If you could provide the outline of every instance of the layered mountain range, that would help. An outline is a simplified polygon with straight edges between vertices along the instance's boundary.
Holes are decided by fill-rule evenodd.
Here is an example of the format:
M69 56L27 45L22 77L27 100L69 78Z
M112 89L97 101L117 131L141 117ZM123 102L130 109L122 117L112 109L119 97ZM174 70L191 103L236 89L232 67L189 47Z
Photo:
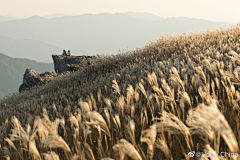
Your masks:
M43 17L35 16L24 19L9 20L0 23L0 52L15 58L27 58L41 62L52 62L51 55L54 54L61 54L63 49L70 50L73 55L87 55L92 56L98 54L115 54L119 53L119 49L129 49L130 51L139 47L145 47L146 42L153 41L169 33L173 35L194 30L201 31L208 29L223 27L223 23L227 27L231 27L231 23L223 22L212 22L207 20L192 18L181 17L177 18L163 18L150 13L140 13L128 12L126 13L120 13L112 14L108 13L75 15L68 15L60 14L45 16Z

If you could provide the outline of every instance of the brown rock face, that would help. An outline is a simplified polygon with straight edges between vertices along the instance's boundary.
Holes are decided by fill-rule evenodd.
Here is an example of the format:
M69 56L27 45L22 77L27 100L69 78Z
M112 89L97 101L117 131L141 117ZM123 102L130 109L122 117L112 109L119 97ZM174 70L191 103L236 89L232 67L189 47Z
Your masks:
M25 74L23 76L23 82L20 86L19 88L19 92L21 92L27 89L30 89L32 87L41 85L46 83L52 79L55 79L53 78L57 77L57 73L55 72L51 72L39 73L31 69L27 68Z
M94 56L84 56L86 55L80 56L70 56L56 55L52 55L53 60L54 62L54 66L55 72L60 74L66 72L66 71L70 71L70 66L74 66L79 65L81 67L86 68L87 66L96 64L98 61L96 57Z

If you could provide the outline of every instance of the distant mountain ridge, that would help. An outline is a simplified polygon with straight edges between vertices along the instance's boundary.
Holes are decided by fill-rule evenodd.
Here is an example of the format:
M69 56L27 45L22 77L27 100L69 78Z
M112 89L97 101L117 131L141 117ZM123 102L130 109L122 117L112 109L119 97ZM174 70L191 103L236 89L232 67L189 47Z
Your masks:
M60 18L66 16L77 16L77 14L64 14L61 13L57 14L52 14L44 16L41 16L41 17L49 19L56 18Z
M0 83L0 99L4 97L6 95L12 93L18 92L18 89L21 83L22 83L23 75L25 72L26 68L30 68L38 72L42 73L48 71L50 71L49 72L54 70L54 66L53 63L48 64L46 63L39 63L35 61L27 59L19 58L12 58L1 53L0 54Z
M216 28L223 27L223 23L227 27L231 27L231 23L215 22L193 18L170 18L154 21L148 21L141 19L132 17L123 13L109 14L111 13L103 13L99 14L87 14L75 16L66 16L59 18L48 19L36 16L25 19L8 21L0 24L0 35L20 40L22 39L39 40L48 44L52 44L63 49L78 49L92 53L93 55L100 54L117 54L120 48L125 50L128 46L129 51L138 47L143 47L147 42L155 40L159 38L159 36L163 36L169 33L173 35L176 34L193 31L195 27L197 31L204 31L208 28L211 29L212 27Z
M151 21L155 21L165 19L154 14L146 12L124 12L126 13L122 13L125 14L133 18L137 18L142 20ZM39 16L41 17L49 19L56 18L61 18L66 16L70 17L68 16L79 16L81 15L73 14L65 14L59 13L57 14L52 14L44 16ZM84 15L86 14L81 14Z
M133 18L135 18L148 21L156 21L165 19L154 14L146 12L125 12L127 13L123 13L130 16Z
M41 41L37 40L31 40L27 39L21 40L17 40L12 38L1 36L0 37L0 53L4 53L9 56L12 57L17 58L21 58L23 57L29 59L34 60L38 62L51 63L53 62L51 56L53 54L61 54L63 49L67 49L66 50L69 48L60 48L56 46L51 44L47 44ZM93 55L92 53L76 49L72 49L71 51L74 56L74 54L77 55Z
M11 20L18 19L13 17L1 16L0 14L0 22L3 22Z

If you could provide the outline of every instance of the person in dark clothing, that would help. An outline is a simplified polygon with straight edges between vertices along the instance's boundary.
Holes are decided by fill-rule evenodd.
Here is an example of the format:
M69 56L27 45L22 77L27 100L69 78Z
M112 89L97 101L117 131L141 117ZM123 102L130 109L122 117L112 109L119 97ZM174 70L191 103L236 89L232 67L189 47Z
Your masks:
M66 56L67 55L65 50L64 49L62 55Z

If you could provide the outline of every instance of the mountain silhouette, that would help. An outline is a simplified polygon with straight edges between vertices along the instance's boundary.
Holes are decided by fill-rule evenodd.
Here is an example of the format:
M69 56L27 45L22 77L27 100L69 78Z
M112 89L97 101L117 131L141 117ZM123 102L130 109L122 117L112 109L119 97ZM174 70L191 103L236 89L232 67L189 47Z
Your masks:
M155 40L159 38L159 36L165 36L167 32L173 35L191 31L195 29L198 31L204 31L208 29L223 27L223 23L227 27L231 27L231 23L223 22L213 22L201 19L193 18L186 18L182 17L178 18L170 18L153 21L148 21L141 18L135 18L123 13L109 14L111 13L103 13L99 14L86 14L74 16L66 16L58 18L47 19L39 16L35 16L25 19L8 21L4 23L0 23L0 35L20 40L26 39L33 40L38 40L48 44L51 44L63 49L77 49L89 52L94 55L99 54L118 54L119 48L124 49L128 48L130 50L135 49L136 47L143 47L147 42Z

